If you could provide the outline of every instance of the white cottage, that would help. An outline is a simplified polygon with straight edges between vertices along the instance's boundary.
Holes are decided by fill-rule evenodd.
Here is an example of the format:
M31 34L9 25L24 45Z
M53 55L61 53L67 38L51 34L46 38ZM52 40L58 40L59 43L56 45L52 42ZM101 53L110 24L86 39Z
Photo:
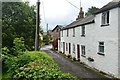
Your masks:
M81 8L78 18L75 21L68 25L60 31L60 38L58 42L58 50L61 51L67 55L68 54L70 54L77 59L80 59L80 62L83 62L92 68L93 68L97 69L106 73L114 76L118 78L120 78L120 43L119 45L120 40L120 36L118 35L120 31L120 0L113 0L113 1L104 6L99 10L92 15L84 18L84 13Z

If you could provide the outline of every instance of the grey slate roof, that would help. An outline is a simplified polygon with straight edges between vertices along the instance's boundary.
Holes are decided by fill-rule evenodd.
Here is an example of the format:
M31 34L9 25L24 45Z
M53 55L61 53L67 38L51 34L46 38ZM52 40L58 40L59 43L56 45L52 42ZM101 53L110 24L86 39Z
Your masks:
M94 15L95 15L102 12L112 9L118 7L120 7L120 0L114 0L108 3L108 4L104 6L100 9L98 11L94 12L94 14L86 17L82 19L79 19L71 23L65 27L61 29L63 30L76 27L88 24L93 23L94 23Z
M118 7L120 7L120 0L116 1L112 0L114 1L109 2L108 4L104 6L99 10L94 13L95 14L97 14L111 9Z
M88 16L82 19L79 19L73 22L62 29L62 30L72 28L79 26L86 25L87 24L94 23L94 15L90 15L92 16Z

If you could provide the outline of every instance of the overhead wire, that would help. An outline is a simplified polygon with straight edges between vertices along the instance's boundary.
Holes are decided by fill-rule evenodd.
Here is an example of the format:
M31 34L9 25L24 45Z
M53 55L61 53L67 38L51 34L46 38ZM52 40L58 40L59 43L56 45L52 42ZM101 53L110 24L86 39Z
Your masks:
M77 9L79 9L79 8L67 0L64 0L67 2L71 5Z
M45 10L43 0L42 2L43 10L44 20L45 24L47 24L46 19Z

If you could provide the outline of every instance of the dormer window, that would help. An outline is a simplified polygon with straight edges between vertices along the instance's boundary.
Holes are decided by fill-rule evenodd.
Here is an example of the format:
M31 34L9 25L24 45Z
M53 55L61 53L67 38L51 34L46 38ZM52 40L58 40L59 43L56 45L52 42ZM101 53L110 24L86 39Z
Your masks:
M103 25L100 26L105 26L109 25L109 11L105 11L107 12L103 12L102 15L102 20L101 24Z

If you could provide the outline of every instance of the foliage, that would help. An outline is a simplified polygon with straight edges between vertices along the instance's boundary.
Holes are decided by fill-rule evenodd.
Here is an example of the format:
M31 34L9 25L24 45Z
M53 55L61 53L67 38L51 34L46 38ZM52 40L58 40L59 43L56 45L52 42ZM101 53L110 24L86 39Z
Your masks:
M80 58L76 59L79 61L80 61Z
M47 54L43 52L38 52L34 51L32 52L26 52L18 57L10 58L8 63L9 69L9 71L8 71L11 75L11 77L21 80L26 79L24 80L29 79L67 79L65 78L72 79L76 79L78 78L74 77L71 75L70 74L61 72L58 66L51 57L47 55ZM9 64L10 63L12 64Z
M73 57L72 60L75 61L76 61L76 57Z
M43 35L43 41L45 44L46 45L53 43L52 42L52 38L50 34L46 35Z
M2 5L2 43L3 45L1 46L5 47L5 46L9 48L7 49L9 49L14 46L13 41L16 37L23 37L25 40L25 44L28 50L29 48L29 50L33 49L35 36L35 32L36 18L35 7L33 6L29 6L29 4L28 3L18 2L3 2Z
M62 53L62 51L59 51L59 53Z
M68 54L67 57L70 58L71 58L71 54Z
M24 38L22 37L20 38L15 38L13 44L14 42L13 51L14 55L17 55L23 53L25 50L26 52L26 49L24 43Z
M92 14L96 11L100 9L98 8L97 8L93 6L90 8L88 8L88 10L85 15L88 16Z

